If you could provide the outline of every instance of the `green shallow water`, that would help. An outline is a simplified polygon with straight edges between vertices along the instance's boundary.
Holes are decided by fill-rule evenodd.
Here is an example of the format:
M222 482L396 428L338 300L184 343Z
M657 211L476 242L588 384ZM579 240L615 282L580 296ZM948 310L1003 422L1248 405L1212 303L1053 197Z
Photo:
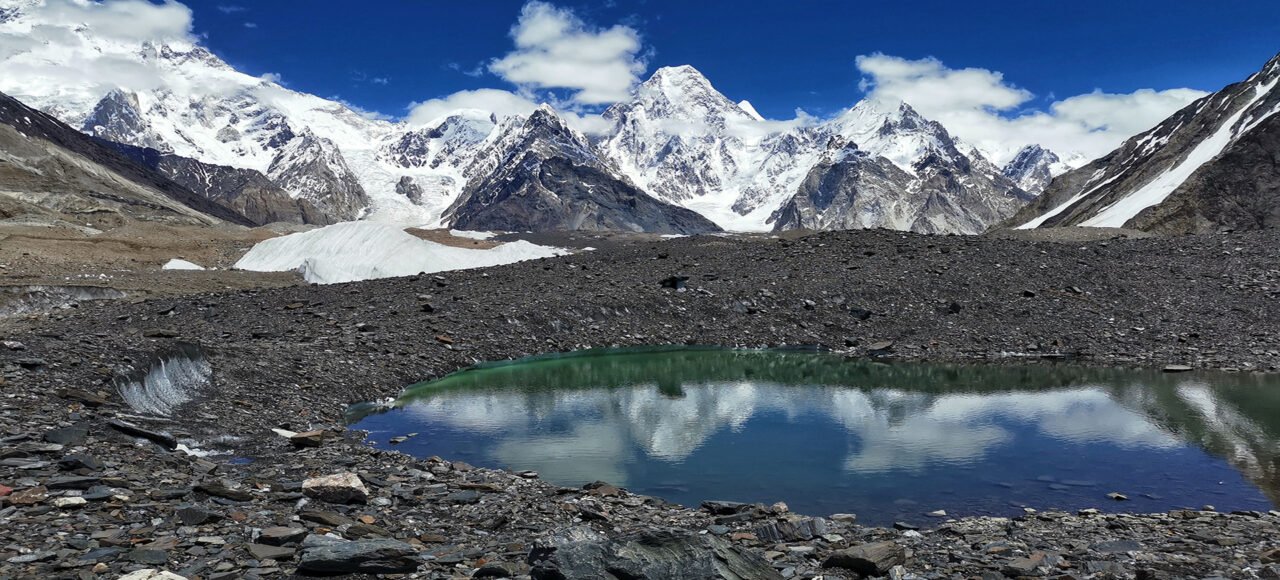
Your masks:
M1268 375L1137 372L1063 365L1010 366L882 364L816 352L667 348L593 351L484 365L409 388L390 411L372 413L369 405L352 408L353 427L370 431L374 444L390 448L390 437L419 433L395 448L419 456L438 455L479 465L538 471L545 479L568 486L603 480L691 506L708 499L789 503L793 510L814 514L853 512L869 523L923 519L923 513L942 508L955 515L1019 513L1021 507L1076 509L1087 506L1149 512L1211 504L1221 509L1269 509L1278 495L1277 458L1280 447L1280 378ZM1105 497L1114 490L1129 495L1131 502L1115 503Z

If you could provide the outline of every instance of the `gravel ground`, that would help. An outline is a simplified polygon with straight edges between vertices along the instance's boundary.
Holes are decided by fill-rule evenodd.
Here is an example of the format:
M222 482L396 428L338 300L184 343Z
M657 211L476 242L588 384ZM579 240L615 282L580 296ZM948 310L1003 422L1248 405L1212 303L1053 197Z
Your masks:
M1075 363L1139 367L1185 364L1193 367L1272 372L1280 370L1280 231L1169 238L1043 241L1004 237L935 237L876 231L826 233L792 239L702 237L614 244L577 255L488 269L332 286L298 286L128 301L102 301L7 321L1 357L5 459L0 462L0 518L0 577L111 577L139 568L161 568L200 578L284 575L313 568L335 549L350 561L366 547L390 562L399 546L371 545L369 538L390 537L411 547L422 577L525 574L546 578L599 576L591 562L609 561L615 577L664 577L681 570L688 577L858 577L831 554L862 544L890 541L859 552L888 566L868 573L901 577L1276 577L1276 514L1032 515L1017 520L969 519L923 531L871 529L833 518L819 523L770 507L683 509L616 490L563 490L529 477L368 450L339 424L347 403L393 397L402 387L481 361L590 347L683 343L734 346L820 345L859 356L870 351L904 360ZM113 381L142 372L156 357L189 343L202 347L213 377L172 419L139 416L123 402ZM254 461L192 458L125 434L107 422L122 419ZM308 476L358 472L369 490L367 503L347 507L300 488ZM330 433L320 446L297 449L271 428ZM260 534L271 526L305 527L309 544ZM86 435L51 443L49 430L85 425ZM181 520L183 506L217 512L217 520ZM356 544L320 546L329 531ZM251 546L284 542L284 552ZM87 504L72 500L92 488ZM89 465L66 456L90 455Z

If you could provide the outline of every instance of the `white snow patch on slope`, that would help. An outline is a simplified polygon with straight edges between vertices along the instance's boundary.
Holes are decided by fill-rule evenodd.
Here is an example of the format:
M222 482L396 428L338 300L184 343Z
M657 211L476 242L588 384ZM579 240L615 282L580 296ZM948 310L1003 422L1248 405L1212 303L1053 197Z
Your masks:
M455 230L450 229L449 232L450 236L476 240L487 240L497 236L498 232L482 231L477 231Z
M1269 84L1257 87L1254 97L1221 125L1214 134L1197 145L1182 162L1142 187L1117 201L1080 225L1088 227L1121 227L1144 209L1160 204L1202 166L1216 157L1238 136L1234 131L1236 124L1251 107L1274 87L1277 81L1273 81Z
M758 121L764 121L765 119L758 112L750 102L746 100L742 100L737 104L740 109Z
M1034 219L1014 229L1032 229L1040 227L1046 221L1064 211L1082 199L1090 195L1094 192L1117 179L1125 173L1121 172L1089 189L1077 194L1064 203L1058 206Z
M416 238L395 226L370 222L344 222L322 228L266 240L257 244L235 264L235 268L253 271L300 271L308 282L327 284L493 266L567 254L567 250L519 241L484 250L452 247Z
M170 260L162 266L162 270L205 270L205 268L199 265L189 261L175 258Z

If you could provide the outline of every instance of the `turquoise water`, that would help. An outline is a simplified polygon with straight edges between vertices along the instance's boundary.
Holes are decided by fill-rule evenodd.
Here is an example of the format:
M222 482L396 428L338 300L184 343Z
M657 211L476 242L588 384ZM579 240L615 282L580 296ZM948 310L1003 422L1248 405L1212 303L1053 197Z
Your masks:
M820 353L697 349L660 349L641 351L597 351L482 366L409 388L393 410L361 416L368 408L353 408L353 428L368 430L375 445L425 457L435 455L483 466L535 471L553 483L573 486L600 480L690 506L709 499L788 504L793 511L816 515L855 512L863 522L928 521L924 513L941 509L951 515L1018 514L1022 507L1154 511L1211 504L1221 510L1268 510L1277 496L1277 452L1280 448L1280 379L1265 375L1135 372L1067 366L950 366L873 363ZM1108 492L1124 493L1130 501L1108 500ZM418 434L393 447L391 437Z

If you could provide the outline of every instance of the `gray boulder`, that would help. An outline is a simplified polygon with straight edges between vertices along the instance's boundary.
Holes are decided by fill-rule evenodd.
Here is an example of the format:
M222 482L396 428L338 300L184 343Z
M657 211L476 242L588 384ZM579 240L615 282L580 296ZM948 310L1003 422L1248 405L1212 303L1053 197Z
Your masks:
M674 530L655 530L609 539L588 528L574 528L557 534L545 545L534 547L529 556L532 577L537 580L661 579L782 580L780 574L760 556L736 546L721 538Z

